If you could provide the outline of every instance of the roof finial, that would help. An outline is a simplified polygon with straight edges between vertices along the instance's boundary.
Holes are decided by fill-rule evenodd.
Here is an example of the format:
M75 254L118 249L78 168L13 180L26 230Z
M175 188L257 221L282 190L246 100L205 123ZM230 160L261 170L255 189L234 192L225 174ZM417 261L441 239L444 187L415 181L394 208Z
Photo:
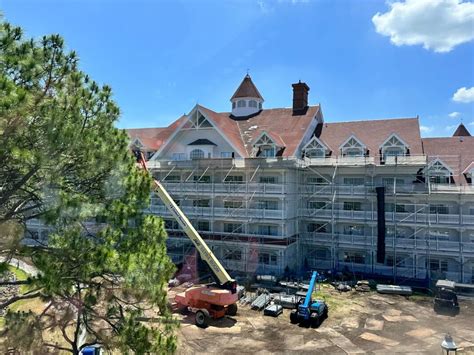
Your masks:
M247 68L246 72L246 76L249 77L249 70L251 69Z

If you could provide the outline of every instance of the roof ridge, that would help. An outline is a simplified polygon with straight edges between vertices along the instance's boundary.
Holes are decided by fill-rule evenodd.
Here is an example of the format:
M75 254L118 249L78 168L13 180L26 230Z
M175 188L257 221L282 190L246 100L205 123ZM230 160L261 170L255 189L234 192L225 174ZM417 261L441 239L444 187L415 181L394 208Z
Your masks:
M404 120L417 120L420 118L416 117L396 117L394 118L387 118L367 119L359 120L347 121L327 122L324 123L326 124L353 123L365 122L384 121Z

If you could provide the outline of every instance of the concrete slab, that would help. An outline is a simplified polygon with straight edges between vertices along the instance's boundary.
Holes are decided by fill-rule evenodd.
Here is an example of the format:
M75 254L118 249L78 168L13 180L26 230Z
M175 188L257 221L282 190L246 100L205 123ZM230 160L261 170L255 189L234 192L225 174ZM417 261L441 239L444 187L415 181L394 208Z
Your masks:
M360 335L362 339L378 343L387 346L391 347L396 346L400 343L391 339L379 336L373 333L366 332Z
M293 349L291 350L300 351L309 351L327 348L333 346L333 343L326 339L320 339L316 340L311 340L299 346L297 346Z
M372 318L367 318L365 323L364 328L368 330L379 331L381 331L382 330L384 326L384 322L383 320L379 320Z
M409 315L403 316L395 316L385 315L384 313L383 317L386 321L391 322L417 322L418 320L414 317Z
M428 328L419 328L415 329L405 333L407 335L417 338L422 338L429 337L436 333L437 332L432 329Z
M344 327L352 329L356 329L359 328L359 323L360 321L358 317L356 316L349 316L344 319L343 320L340 325Z

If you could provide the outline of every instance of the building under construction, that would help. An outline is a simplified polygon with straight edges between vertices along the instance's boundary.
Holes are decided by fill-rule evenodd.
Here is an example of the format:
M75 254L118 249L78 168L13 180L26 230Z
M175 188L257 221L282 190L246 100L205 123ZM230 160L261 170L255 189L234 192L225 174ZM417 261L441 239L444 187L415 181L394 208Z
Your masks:
M131 144L146 153L149 168L164 185L227 269L244 273L297 273L306 268L388 276L396 278L431 279L446 278L460 282L474 283L474 186L472 180L474 169L474 139L462 123L451 138L421 138L418 118L389 119L331 123L324 120L321 105L308 105L309 87L304 83L293 84L293 107L287 108L267 109L263 107L264 100L248 74L231 98L232 112L218 113L199 105L165 128L129 129ZM179 262L192 252L192 246L159 199L153 196L150 212L163 217L169 234L168 249L174 261Z

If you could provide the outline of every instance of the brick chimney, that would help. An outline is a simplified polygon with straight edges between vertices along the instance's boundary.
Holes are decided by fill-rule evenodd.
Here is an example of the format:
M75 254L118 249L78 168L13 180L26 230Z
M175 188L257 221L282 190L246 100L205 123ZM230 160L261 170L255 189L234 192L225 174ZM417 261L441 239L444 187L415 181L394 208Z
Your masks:
M298 83L292 84L293 90L293 111L294 113L298 113L304 110L308 107L308 93L310 89L306 83L302 83L301 80Z

